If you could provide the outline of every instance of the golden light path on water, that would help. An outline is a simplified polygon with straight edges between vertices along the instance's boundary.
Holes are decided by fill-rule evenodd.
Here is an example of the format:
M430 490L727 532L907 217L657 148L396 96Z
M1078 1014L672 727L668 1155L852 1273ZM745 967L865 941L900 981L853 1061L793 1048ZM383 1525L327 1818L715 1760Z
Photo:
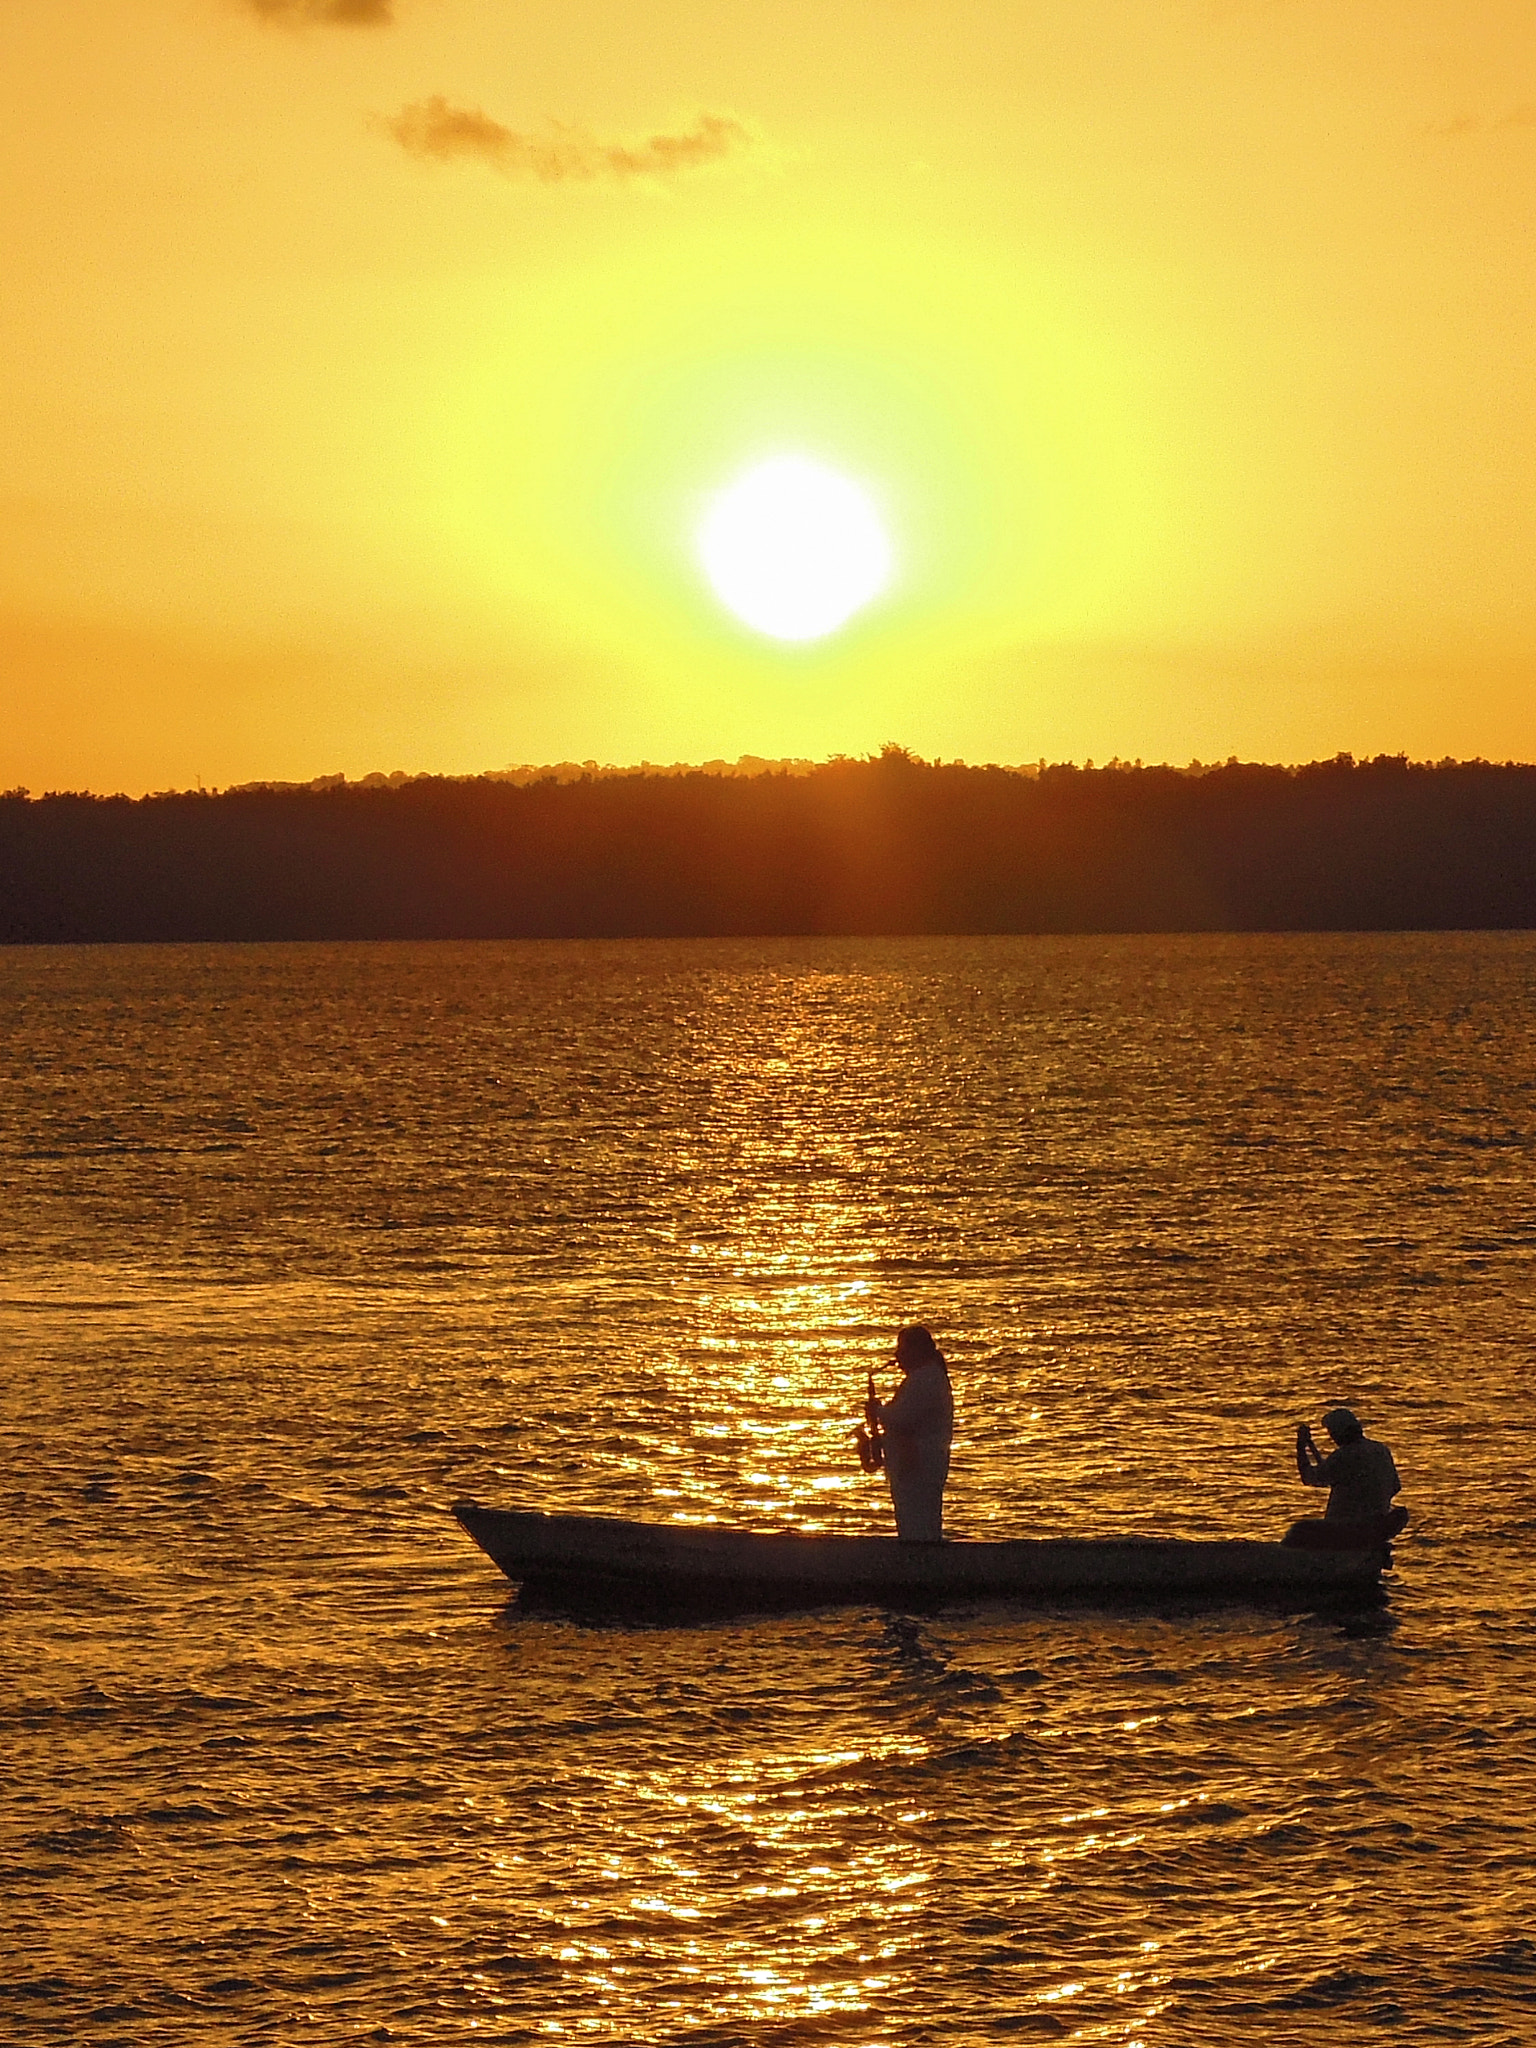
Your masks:
M878 1255L863 1194L863 1158L857 1134L816 1113L828 1101L844 1098L876 1074L878 1017L857 1009L835 1043L819 1027L818 1012L842 993L834 983L808 1014L776 1014L755 1026L722 1008L697 1035L696 1057L710 1101L695 1144L676 1160L676 1171L688 1177L730 1158L729 1233L687 1243L694 1325L691 1368L679 1365L677 1392L686 1410L705 1402L725 1412L703 1427L722 1452L734 1457L757 1520L813 1531L837 1526L846 1507L867 1501L871 1488L849 1459L851 1422L862 1403L861 1375L881 1361L876 1285L861 1273ZM720 1503L711 1478L683 1448L676 1484L663 1489L678 1519L710 1522L739 1512ZM887 1393L896 1378L886 1366Z
M850 1391L875 1359L869 1345L873 1282L846 1276L870 1258L861 1206L827 1187L858 1172L858 1146L807 1115L820 1085L842 1084L873 1063L872 1048L830 1050L810 1018L774 1019L771 1052L732 1022L701 1065L713 1103L697 1141L674 1162L681 1175L699 1172L724 1138L737 1155L729 1240L686 1244L693 1275L691 1364L671 1379L684 1412L710 1411L688 1438L646 1442L623 1460L634 1479L684 1523L740 1521L741 1505L722 1500L717 1476L696 1459L701 1442L733 1462L755 1524L815 1531L839 1525L848 1498L869 1488L848 1460ZM674 1820L726 1826L773 1875L741 1891L787 1917L780 1939L765 1943L760 1933L727 1944L701 1928L714 1897L697 1863L671 1856L659 1859L664 1886L630 1895L633 1912L679 1923L676 1968L699 1996L707 1979L716 1989L697 2004L682 1995L673 2010L685 2026L785 2024L867 2013L920 1958L924 1895L936 1872L915 1839L929 1811L897 1799L883 1838L851 1850L844 1829L857 1814L864 1834L873 1818L866 1797L806 1801L806 1782L854 1782L874 1768L922 1761L927 1745L909 1738L843 1747L768 1748L636 1782L620 1772L614 1780L649 1810L660 1833ZM880 1930L849 1968L807 1962L851 1920ZM593 1993L607 1997L622 1989L609 1956L564 1952L587 1965ZM601 1871L609 1885L640 1879L612 1856Z

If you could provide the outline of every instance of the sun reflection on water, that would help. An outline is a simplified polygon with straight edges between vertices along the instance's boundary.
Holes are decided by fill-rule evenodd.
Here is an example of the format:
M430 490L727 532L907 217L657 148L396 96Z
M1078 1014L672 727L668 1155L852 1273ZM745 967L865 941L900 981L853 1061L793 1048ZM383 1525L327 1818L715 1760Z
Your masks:
M851 1431L862 1405L864 1374L885 1355L899 1311L880 1265L888 1242L879 1138L871 1139L861 1081L877 1061L881 1005L871 1005L867 987L840 1004L836 977L808 983L799 1002L707 1004L692 1025L692 1055L702 1095L701 1114L670 1168L697 1176L712 1228L691 1230L683 1246L686 1338L665 1369L668 1386L690 1418L685 1455L674 1455L658 1493L676 1521L711 1522L730 1516L754 1526L822 1530L876 1526L885 1513L882 1493L862 1479L852 1456ZM658 1447L646 1442L631 1461L637 1480Z
M619 1854L609 1845L581 1870L545 1951L552 1960L579 1972L599 2010L620 2011L628 2001L627 1974L638 1957L673 1986L663 2005L679 2027L707 2027L751 2037L752 2028L865 2015L918 1962L925 1894L938 1868L919 1831L929 1814L907 1802L870 1801L869 1789L884 1770L920 1765L928 1752L919 1740L886 1738L861 1745L809 1746L698 1756L677 1770L609 1771L608 1803L632 1812L628 1849ZM590 1932L570 1924L577 1911L594 1923Z

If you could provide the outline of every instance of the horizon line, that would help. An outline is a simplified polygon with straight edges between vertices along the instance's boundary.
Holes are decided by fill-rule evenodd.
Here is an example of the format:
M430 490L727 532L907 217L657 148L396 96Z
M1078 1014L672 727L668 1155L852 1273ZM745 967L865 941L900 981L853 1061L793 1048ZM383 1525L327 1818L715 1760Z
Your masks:
M1416 759L1403 752L1359 757L1346 750L1305 761L1265 761L1230 755L1209 761L1193 756L1187 764L1120 757L1051 760L1044 756L1030 762L968 761L958 756L927 758L896 742L887 742L879 751L858 755L837 752L820 759L742 754L733 761L720 756L698 761L616 763L570 759L544 763L515 763L487 770L375 770L355 777L339 771L304 779L262 778L211 786L198 777L191 786L168 786L133 796L123 789L50 788L36 798L25 784L0 789L0 799L31 802L66 796L136 801L200 795L213 797L261 792L323 792L345 789L395 790L423 782L501 782L516 786L614 779L679 779L693 774L744 780L777 775L805 777L826 769L898 761L914 767L1008 774L1032 780L1049 773L1206 775L1227 770L1256 770L1292 774L1307 770L1380 768L1425 771L1465 768L1532 769L1536 761L1450 756Z

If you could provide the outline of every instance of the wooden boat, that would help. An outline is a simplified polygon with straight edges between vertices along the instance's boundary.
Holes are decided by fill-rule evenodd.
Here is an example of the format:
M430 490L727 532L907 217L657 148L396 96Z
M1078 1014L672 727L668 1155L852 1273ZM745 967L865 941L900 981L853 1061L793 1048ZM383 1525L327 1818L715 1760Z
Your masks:
M992 1598L1154 1603L1183 1601L1342 1603L1380 1600L1380 1572L1391 1560L1387 1549L1342 1552L1287 1548L1276 1542L1127 1537L909 1543L888 1537L743 1532L711 1526L642 1523L607 1517L499 1510L464 1499L452 1511L472 1539L529 1596L609 1605L779 1607L856 1603L925 1603Z

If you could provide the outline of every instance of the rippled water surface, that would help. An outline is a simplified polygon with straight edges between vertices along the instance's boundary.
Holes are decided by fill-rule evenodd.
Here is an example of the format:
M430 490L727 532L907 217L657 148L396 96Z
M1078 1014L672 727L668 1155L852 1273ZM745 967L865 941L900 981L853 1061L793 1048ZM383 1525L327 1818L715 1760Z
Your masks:
M1536 2041L1536 1589L1530 1364L1536 1205L1536 938L1496 935L70 949L0 951L0 1356L4 1958L0 2038L72 2043L545 2041L692 2043L1513 2043ZM864 1373L909 1319L930 1321L950 1356L961 1411L947 1521L955 1536L1065 1532L1275 1535L1306 1506L1290 1461L1294 1422L1346 1399L1394 1446L1414 1518L1380 1613L1124 1612L998 1606L633 1626L529 1612L443 1512L452 1498L767 1527L884 1530L886 1504L851 1456Z

